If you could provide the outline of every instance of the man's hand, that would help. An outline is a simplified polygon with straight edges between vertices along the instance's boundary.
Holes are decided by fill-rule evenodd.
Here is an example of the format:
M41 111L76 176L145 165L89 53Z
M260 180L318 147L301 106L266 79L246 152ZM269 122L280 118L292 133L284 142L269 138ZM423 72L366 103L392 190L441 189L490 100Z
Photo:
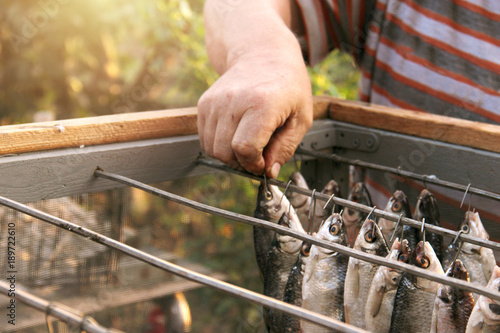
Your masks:
M231 42L222 45L228 49L221 54L228 62L219 64L219 70L224 73L219 79L198 101L198 125L201 147L208 155L216 158L234 168L242 168L256 174L266 173L269 177L276 178L282 165L291 158L295 150L312 123L312 99L310 82L298 43L293 35L281 20L277 21L272 18L264 23L278 25L279 29L272 29L274 36L264 36L260 39L258 30L254 32L257 36L249 39L257 44L252 47L241 46L240 40L234 43L236 52L230 50ZM231 34L226 33L222 36L231 41ZM239 25L237 20L228 25ZM257 17L262 19L267 12ZM211 53L221 53L219 50ZM244 14L249 17L248 11Z

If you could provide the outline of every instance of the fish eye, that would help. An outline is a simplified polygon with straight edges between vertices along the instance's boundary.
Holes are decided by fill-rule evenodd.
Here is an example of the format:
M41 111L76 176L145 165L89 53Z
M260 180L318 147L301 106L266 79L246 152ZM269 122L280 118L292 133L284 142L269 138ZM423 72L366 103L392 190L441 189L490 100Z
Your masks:
M335 235L339 234L340 228L338 225L334 224L332 224L329 229L330 234Z
M395 212L399 212L399 211L401 208L401 204L398 202L394 202L394 204L392 206L392 211Z
M352 201L356 201L355 202L359 201L359 195L357 194L353 194L352 197Z
M273 197L272 192L268 190L266 190L265 193L265 197L267 200L271 200Z
M367 231L369 232L366 232L364 236L365 240L366 241L370 243L374 242L376 238L376 235L371 231Z
M399 261L403 262L407 262L408 260L408 259L407 255L402 253L402 254L399 255L398 260Z
M305 256L309 256L311 248L311 245L309 244L305 244L302 246L301 253L301 254Z
M491 303L490 305L489 303L489 307L492 312L497 315L500 315L500 305L499 305L495 303Z
M429 261L428 257L423 257L419 260L418 265L422 268L428 268L430 264L430 259Z
M467 225L463 225L462 228L461 228L464 233L468 233L469 231L469 226Z

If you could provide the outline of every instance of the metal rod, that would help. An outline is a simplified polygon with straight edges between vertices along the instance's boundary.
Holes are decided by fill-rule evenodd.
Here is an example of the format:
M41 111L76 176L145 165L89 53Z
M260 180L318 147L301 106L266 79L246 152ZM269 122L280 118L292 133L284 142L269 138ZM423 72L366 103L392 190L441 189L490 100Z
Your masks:
M10 298L19 301L46 314L54 317L68 324L73 327L78 328L82 331L93 333L120 333L121 331L114 329L109 329L100 325L91 317L80 313L76 310L55 302L50 302L25 291L16 288L15 293L15 298ZM5 282L0 282L0 292L8 296L10 289L10 284Z
M336 162L354 165L376 170L387 172L400 176L413 179L432 184L465 192L468 186L447 181L441 180L434 176L423 175L407 171L402 170L399 168L395 168L383 166L376 164L342 157L335 154L331 154L320 152L306 150L299 147L296 151L297 154L312 156L318 158L324 158L332 160ZM500 201L500 194L473 187L469 187L468 192L492 199Z
M354 257L362 260L400 270L431 280L441 283L450 285L486 296L496 300L500 301L500 293L485 288L476 284L448 277L444 275L439 275L418 267L395 261L389 261L385 258L360 251L331 242L324 241L312 236L294 231L289 228L271 222L240 214L207 205L164 191L129 178L100 170L96 170L94 175L107 179L116 181L120 183L140 189L144 191L172 201L195 209L204 212L223 217L228 219L274 230L279 233L294 237L303 241ZM326 201L330 196L324 195ZM367 206L370 209L374 209Z
M267 307L274 308L293 316L299 317L325 327L343 332L368 332L366 331L320 314L265 296L193 271L171 263L161 259L91 230L78 225L43 212L6 198L0 197L0 204L54 225L98 243L122 252L132 257L192 281L209 286L227 293ZM97 176L114 180L116 176L102 171L96 171ZM138 182L134 183L143 184Z
M322 193L316 193L315 198L326 202L330 199L336 204L345 207L351 208L368 214L374 208L368 206L337 197L332 197ZM197 162L199 164L256 180L263 181L262 177L251 174L247 172L235 170L223 164L203 158L199 158ZM400 223L419 229L421 228L423 222L406 217L400 219L400 215L384 211L385 210L375 209L372 214L379 217L396 222L400 221ZM461 234L461 240L463 241L482 246L498 251L500 251L500 243L489 240L482 239L465 234ZM428 224L426 227L426 231L445 236L452 238L456 237L458 231L454 231L441 227ZM290 185L287 191L291 191L308 196L312 196L312 190L307 189L294 185ZM267 179L267 183L283 188L286 183L273 179Z

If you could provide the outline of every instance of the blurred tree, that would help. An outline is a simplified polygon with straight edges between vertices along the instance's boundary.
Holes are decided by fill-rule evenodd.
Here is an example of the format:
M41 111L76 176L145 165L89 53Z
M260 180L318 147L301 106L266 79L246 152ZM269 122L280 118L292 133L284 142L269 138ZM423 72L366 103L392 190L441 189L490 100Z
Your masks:
M203 39L202 0L149 0L132 2L120 0L90 0L86 2L63 0L24 1L4 0L0 18L0 118L3 124L31 121L32 113L41 110L52 110L58 119L194 105L201 94L216 79L216 73L209 67Z

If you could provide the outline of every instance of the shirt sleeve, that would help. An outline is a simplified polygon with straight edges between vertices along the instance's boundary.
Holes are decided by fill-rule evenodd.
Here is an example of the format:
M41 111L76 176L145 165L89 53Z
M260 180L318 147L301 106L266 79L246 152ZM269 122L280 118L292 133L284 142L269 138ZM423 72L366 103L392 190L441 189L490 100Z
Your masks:
M296 0L298 6L300 10L305 29L306 52L305 56L311 66L318 63L330 52L335 49L340 49L354 56L357 61L359 62L363 54L366 36L367 36L370 19L377 0Z

